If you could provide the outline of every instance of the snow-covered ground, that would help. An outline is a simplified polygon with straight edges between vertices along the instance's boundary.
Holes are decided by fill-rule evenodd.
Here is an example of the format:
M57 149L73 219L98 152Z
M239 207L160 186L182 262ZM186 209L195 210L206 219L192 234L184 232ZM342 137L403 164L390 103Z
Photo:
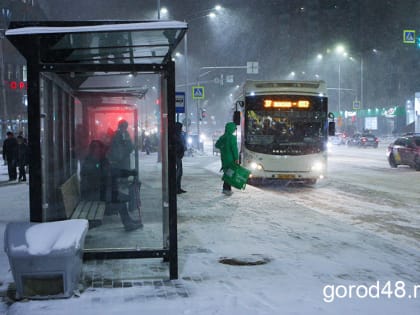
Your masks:
M78 297L58 300L16 302L9 306L5 303L0 304L0 313L18 315L23 314L189 314L420 314L420 229L418 187L420 173L406 168L390 169L386 161L384 148L362 150L335 146L329 160L330 176L315 187L272 185L261 187L248 186L244 192L236 190L232 197L222 196L218 157L205 154L184 158L183 186L188 192L178 197L179 227L179 267L180 279L174 282L174 286L183 287L188 294L184 296L171 295L166 298L156 292L155 286L137 286L121 289L89 288ZM0 186L0 234L9 221L28 220L27 184ZM219 263L221 257L252 259L257 258L269 260L268 264L252 266L232 266ZM0 253L0 290L5 291L12 280L6 254ZM6 170L3 165L0 169L0 181L6 180Z

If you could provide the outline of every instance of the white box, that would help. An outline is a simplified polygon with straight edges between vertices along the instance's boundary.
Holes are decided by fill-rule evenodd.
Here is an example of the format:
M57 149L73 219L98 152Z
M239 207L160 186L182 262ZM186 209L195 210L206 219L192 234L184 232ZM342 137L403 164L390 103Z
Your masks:
M10 265L16 285L16 298L20 299L26 297L36 299L70 297L78 287L82 266L84 242L88 229L88 221L83 219L40 223L16 222L8 224L5 231L4 243L4 249L8 256Z

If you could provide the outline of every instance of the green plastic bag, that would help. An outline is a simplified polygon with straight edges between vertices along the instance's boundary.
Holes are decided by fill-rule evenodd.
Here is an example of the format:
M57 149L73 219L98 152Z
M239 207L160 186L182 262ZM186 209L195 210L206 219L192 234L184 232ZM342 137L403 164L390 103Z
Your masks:
M225 170L223 175L222 180L226 182L232 186L238 189L245 189L249 176L251 172L247 169L237 164L234 164L227 169Z

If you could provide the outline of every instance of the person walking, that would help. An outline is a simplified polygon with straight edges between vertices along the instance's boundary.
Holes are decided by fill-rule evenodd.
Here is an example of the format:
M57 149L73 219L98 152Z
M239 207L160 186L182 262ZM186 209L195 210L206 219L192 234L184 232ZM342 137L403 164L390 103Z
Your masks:
M186 150L186 144L184 135L182 129L183 125L179 122L175 122L175 135L174 139L176 151L176 182L177 194L187 193L186 192L185 190L181 188L181 181L183 173L183 166L182 161L184 154Z
M236 130L236 125L232 122L228 122L225 126L225 130L224 135L220 136L215 145L216 148L220 150L221 165L221 169L225 172L228 168L234 164L239 164L239 157L237 145L237 137L233 134ZM223 185L223 189L222 191L225 195L229 196L233 194L231 187L231 185L224 181Z
M144 136L143 147L147 155L150 155L151 148L151 144L150 137L147 135Z
M14 135L11 131L7 131L7 138L4 140L3 145L3 158L6 162L7 160L8 169L9 181L13 181L17 179L17 171L16 169L17 165L18 145L17 140L14 136Z
M17 138L17 166L19 170L19 174L18 181L26 181L26 172L25 168L28 164L29 160L29 154L28 147L23 136L19 135Z

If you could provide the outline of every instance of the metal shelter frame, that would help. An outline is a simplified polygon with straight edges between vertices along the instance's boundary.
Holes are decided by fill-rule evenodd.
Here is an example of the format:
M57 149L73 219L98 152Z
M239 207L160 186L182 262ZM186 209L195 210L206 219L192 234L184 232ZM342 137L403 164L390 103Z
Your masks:
M49 22L12 22L6 34L8 38L27 60L28 96L28 131L31 154L30 167L30 222L42 222L51 220L45 212L45 200L43 200L43 190L50 180L43 177L41 157L41 120L42 114L40 100L41 93L40 74L60 75L63 82L73 95L90 92L78 88L86 79L99 73L132 73L161 74L162 102L166 101L167 107L168 170L163 170L168 179L168 222L163 223L168 225L167 246L162 249L141 250L131 249L98 249L84 252L84 259L162 258L169 263L170 279L176 279L178 275L177 232L177 208L175 182L175 150L172 138L168 136L175 131L175 66L171 55L187 31L187 24L183 22L169 21L128 22L124 21L83 21ZM99 92L115 94L122 93L131 97L142 97L148 91L124 89L118 86L111 91L99 88L91 92L95 93ZM69 151L72 144L65 141L63 137L58 139L59 144ZM60 166L69 174L71 170L67 172L67 168L75 168L64 160ZM71 118L74 114L67 107L65 115ZM86 76L81 78L73 74L82 74Z

